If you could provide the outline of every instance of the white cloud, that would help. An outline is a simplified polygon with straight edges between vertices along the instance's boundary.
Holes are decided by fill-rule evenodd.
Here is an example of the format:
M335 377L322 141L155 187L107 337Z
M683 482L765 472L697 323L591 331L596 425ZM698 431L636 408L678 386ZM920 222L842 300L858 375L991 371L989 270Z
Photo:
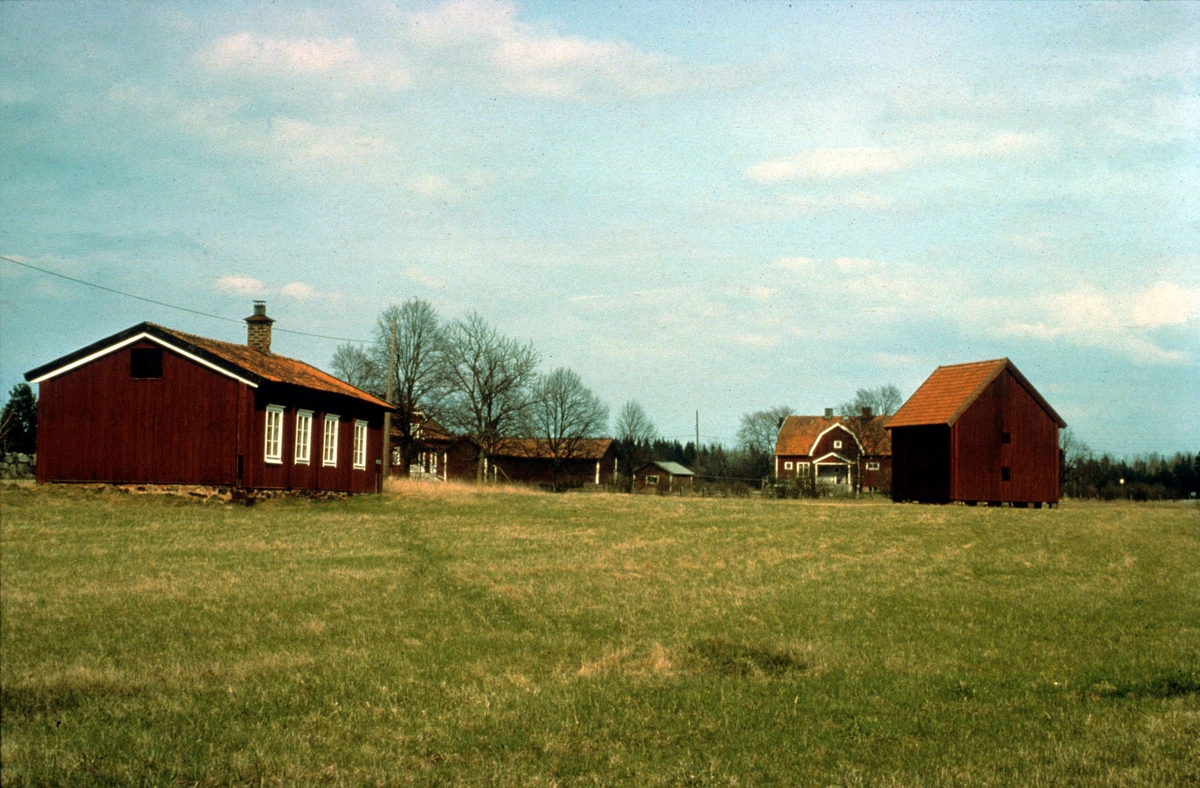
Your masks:
M252 277L240 275L227 275L217 280L217 289L224 292L242 295L260 296L268 293L265 283L258 279Z
M811 150L792 157L769 160L750 166L744 174L752 181L767 184L800 180L827 180L893 172L923 164L947 161L1000 158L1034 150L1044 146L1044 141L1038 136L1007 132L980 139L916 143L908 146L824 148Z
M1035 299L1022 318L1005 318L997 332L1002 335L1031 337L1046 340L1064 340L1078 345L1111 348L1137 361L1172 362L1186 359L1186 354L1161 347L1147 332L1157 328L1183 325L1200 318L1200 289L1191 289L1165 282L1160 282L1140 292L1106 293L1084 288L1064 293L1048 294ZM992 315L1013 314L1017 306L1015 302L1000 302L992 310L979 310Z
M776 268L786 271L807 273L815 270L817 266L817 261L811 258L800 256L779 259L775 263Z
M279 294L285 296L300 299L310 299L317 295L316 291L308 284L301 282L293 282L286 285L280 289Z
M495 87L506 92L553 97L570 97L599 88L614 88L633 95L669 92L684 87L683 67L675 61L659 55L643 52L626 43L591 40L583 37L562 35L547 27L517 20L517 6L509 2L481 0L453 0L434 10L414 13L411 17L411 37L417 45L430 50L453 50L456 65L468 64L484 74Z
M247 31L219 39L199 55L198 60L213 71L292 77L319 75L339 77L353 83L397 89L405 87L411 82L411 74L405 69L381 60L369 60L362 55L354 38L344 37L335 40L325 38L303 39L284 39L263 37Z
M410 180L408 184L409 188L414 191L423 196L430 197L445 196L451 194L451 188L443 177L436 175L426 175Z
M265 144L285 159L296 164L324 164L331 161L351 164L377 158L394 150L394 146L387 139L363 134L349 127L320 125L292 118L276 118L271 123L271 129Z
M423 273L419 268L414 267L408 269L405 273L406 278L431 289L447 289L446 283L435 277Z

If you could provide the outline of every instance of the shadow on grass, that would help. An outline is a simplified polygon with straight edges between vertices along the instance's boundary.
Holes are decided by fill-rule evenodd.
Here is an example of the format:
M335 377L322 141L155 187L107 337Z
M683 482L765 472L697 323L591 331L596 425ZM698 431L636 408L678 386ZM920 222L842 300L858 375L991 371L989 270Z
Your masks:
M103 680L87 681L64 680L50 684L0 686L0 714L6 716L33 717L39 715L49 715L78 708L101 699L129 698L146 694L143 688L123 682Z
M763 675L775 676L809 669L809 663L793 648L769 648L731 640L720 637L713 637L699 641L690 647L691 653L710 671L719 675L740 677Z
M1102 697L1168 699L1200 694L1200 671L1172 670L1151 677L1130 681L1101 681L1093 685L1092 691Z

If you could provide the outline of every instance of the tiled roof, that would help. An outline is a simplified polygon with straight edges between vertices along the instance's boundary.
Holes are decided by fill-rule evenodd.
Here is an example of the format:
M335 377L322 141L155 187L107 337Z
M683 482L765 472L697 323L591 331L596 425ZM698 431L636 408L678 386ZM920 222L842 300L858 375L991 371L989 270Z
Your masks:
M290 384L358 399L390 409L390 405L385 401L355 387L306 363L279 355L263 353L247 345L224 342L170 329L151 323L146 323L162 332L195 346L267 381Z
M443 427L440 423L431 418L424 419L414 418L413 425L413 436L418 443L431 444L452 443L457 440L457 436ZM400 433L400 427L393 422L391 433L393 437L398 437Z
M828 419L822 416L791 415L786 418L778 433L775 454L779 456L807 456L812 449L820 434L835 425L840 425L863 443L863 438L855 428L859 419L849 419L838 416ZM867 444L863 444L864 451L872 455L891 455L891 443L890 434L885 431L884 435L879 436L878 446L873 447ZM871 426L885 427L890 421L887 416L876 416Z
M831 427L840 424L848 430L851 429L840 416L827 419L822 416L813 416L791 415L786 418L778 433L775 454L780 455L807 455L820 434Z
M545 441L537 439L506 439L495 452L496 456L522 458L553 459L553 454ZM599 439L585 439L576 445L572 453L572 459L589 459L593 460L602 458L612 443L612 439L603 438Z
M1007 369L1029 392L1055 421L1065 427L1065 423L1007 358L943 366L939 366L902 406L889 423L888 428L934 425L952 425L991 383Z
M390 409L390 405L383 400L348 384L306 363L279 355L263 353L248 346L215 340L166 328L153 323L143 322L66 355L26 373L25 377L32 382L59 374L133 342L145 336L192 355L193 359L254 386L264 382L285 383L353 398Z

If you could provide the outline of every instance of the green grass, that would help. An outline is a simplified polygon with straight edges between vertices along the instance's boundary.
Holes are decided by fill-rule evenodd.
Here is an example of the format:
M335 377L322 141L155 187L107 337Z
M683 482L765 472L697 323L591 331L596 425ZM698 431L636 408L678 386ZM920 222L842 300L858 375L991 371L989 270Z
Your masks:
M404 494L339 502L271 501L249 508L162 497L7 486L0 493L3 520L0 559L0 757L4 785L788 785L841 786L1200 785L1200 510L1193 505L1064 505L1059 511L942 507L413 489Z

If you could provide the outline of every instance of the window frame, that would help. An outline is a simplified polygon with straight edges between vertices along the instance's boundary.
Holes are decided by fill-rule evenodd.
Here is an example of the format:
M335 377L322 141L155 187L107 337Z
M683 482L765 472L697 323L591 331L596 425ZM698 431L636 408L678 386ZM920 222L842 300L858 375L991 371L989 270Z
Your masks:
M843 440L833 440L833 447L835 450L843 448Z
M354 421L354 434L352 458L352 468L359 470L365 470L367 467L367 447L369 436L369 426L367 421L359 419Z
M879 471L881 468L880 462L876 461L868 461L866 464L866 471Z
M647 474L645 484L657 486L659 482L659 474Z
M283 431L285 407L280 405L267 405L265 409L264 434L264 462L273 465L282 465L283 447ZM274 451L272 454L272 442L274 442Z
M794 461L784 461L784 470L794 470Z
M322 467L337 467L337 460L340 416L336 414L326 413L323 420ZM332 436L330 427L332 423Z
M309 465L311 461L312 428L313 410L296 410L294 465ZM302 434L301 429L302 424L304 426L303 435L303 441L301 438ZM303 449L303 456L300 450Z

